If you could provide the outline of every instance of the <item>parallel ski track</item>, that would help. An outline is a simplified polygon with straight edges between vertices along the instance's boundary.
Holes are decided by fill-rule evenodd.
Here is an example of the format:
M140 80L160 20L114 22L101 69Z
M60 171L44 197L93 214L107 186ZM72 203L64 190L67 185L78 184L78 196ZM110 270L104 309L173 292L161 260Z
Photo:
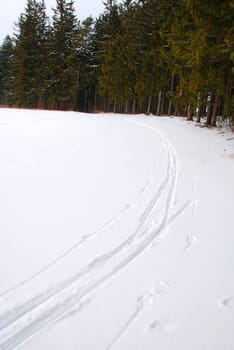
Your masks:
M155 192L151 200L143 212L136 228L127 238L115 248L109 252L99 256L94 259L72 277L42 293L34 296L28 301L16 306L5 314L0 315L0 350L10 350L18 348L42 331L44 329L85 306L85 302L91 295L108 282L118 273L133 261L157 240L160 236L168 227L191 203L189 200L177 213L172 214L172 209L175 197L179 169L175 150L167 139L155 128L139 122L134 122L142 127L150 129L157 134L160 138L162 145L166 152L167 156L166 176ZM161 219L157 225L153 219L153 215L160 201L160 207Z
M140 190L135 199L131 202L125 205L117 212L105 222L98 228L92 232L88 234L84 234L79 241L65 251L60 255L54 259L49 263L37 271L28 278L25 279L16 284L11 287L0 293L0 303L1 299L7 297L11 293L17 290L27 284L33 281L52 268L63 261L67 257L72 253L80 248L86 243L95 238L105 230L116 222L122 216L128 212L129 210L134 209L141 197L147 190L152 184L150 176L146 183ZM1 329L1 319L0 317L0 331Z

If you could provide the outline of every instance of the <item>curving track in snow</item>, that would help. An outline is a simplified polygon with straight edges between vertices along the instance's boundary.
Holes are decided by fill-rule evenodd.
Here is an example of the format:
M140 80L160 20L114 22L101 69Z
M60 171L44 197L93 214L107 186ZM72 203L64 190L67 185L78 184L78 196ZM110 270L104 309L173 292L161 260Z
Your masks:
M132 121L140 126L145 133L149 127L159 139L165 152L166 165L165 166L165 175L162 181L152 193L152 197L141 214L140 219L136 222L135 229L122 241L114 248L108 252L97 256L85 266L72 276L60 283L46 290L34 295L28 300L19 304L10 306L11 308L0 313L0 350L11 350L16 349L34 337L43 330L68 316L74 312L82 311L85 307L88 300L102 287L108 283L110 283L114 276L122 271L140 255L146 252L148 248L166 232L170 224L192 203L192 199L187 201L177 212L174 212L173 207L175 199L179 168L178 161L175 150L166 137L156 128ZM4 304L5 300L10 298L12 292L26 284L30 284L33 280L59 262L61 263L63 259L73 251L81 247L81 245L100 233L105 226L111 231L111 224L116 220L121 220L122 213L130 210L130 206L128 204L111 218L101 227L89 235L83 237L79 242L49 264L29 278L3 293L0 300L0 310L4 310ZM140 306L133 316L134 319L141 309Z

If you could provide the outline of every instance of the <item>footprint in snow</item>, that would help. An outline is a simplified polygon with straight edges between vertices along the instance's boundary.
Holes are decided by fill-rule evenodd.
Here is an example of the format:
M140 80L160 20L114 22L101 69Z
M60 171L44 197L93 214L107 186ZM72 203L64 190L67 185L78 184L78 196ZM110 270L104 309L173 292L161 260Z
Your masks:
M161 280L155 285L155 286L151 288L144 294L137 299L137 309L150 309L153 303L158 299L159 299L162 294L166 292L167 288L171 287L170 286L170 285L167 281Z
M161 332L169 333L173 333L177 331L180 327L180 324L176 322L172 321L169 321L161 319L156 319L154 320L148 324L147 329L147 333L149 334Z
M196 236L192 236L188 235L186 237L186 243L184 248L182 252L182 254L186 254L190 249L197 241L198 240Z
M225 298L224 298L218 301L218 306L221 308L230 308L230 307L234 308L234 297L227 297Z

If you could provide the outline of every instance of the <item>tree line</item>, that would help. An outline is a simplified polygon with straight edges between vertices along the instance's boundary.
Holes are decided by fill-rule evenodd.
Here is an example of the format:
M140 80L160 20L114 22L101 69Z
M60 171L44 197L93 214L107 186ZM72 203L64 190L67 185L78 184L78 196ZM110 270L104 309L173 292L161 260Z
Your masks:
M28 0L24 12L20 15L15 34L11 37L7 35L0 48L0 104L31 108L48 108L64 110L75 110L88 112L99 111L126 113L167 114L184 115L199 122L204 115L208 124L215 126L219 115L234 122L234 0L123 0L120 4L113 0L105 0L103 12L95 21L91 16L80 22L76 15L73 1L57 0L51 21L47 15L44 1Z

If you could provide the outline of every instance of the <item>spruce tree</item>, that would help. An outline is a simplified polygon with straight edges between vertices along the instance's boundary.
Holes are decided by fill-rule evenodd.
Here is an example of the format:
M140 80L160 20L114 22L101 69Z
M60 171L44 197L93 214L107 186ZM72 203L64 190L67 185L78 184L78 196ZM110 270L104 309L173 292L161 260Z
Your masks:
M8 35L7 35L3 42L2 46L0 48L0 104L11 104L12 100L12 94L13 74L13 68L14 46L14 42L12 38Z
M108 93L106 89L108 83L103 81L103 77L102 68L105 63L106 55L109 55L109 48L115 40L116 37L121 33L122 29L121 15L119 11L119 7L115 1L107 0L109 1L104 2L105 8L104 13L100 15L95 24L94 35L95 58L97 65L99 68L97 71L98 86L98 90L102 97L102 102L98 107L105 110L109 110L108 103ZM114 74L114 67L112 72Z
M58 109L73 109L75 104L76 94L77 89L78 69L76 53L76 42L78 27L78 22L75 14L74 1L56 0L56 7L54 10L50 47L50 69L51 77L50 81L51 99Z
M20 106L29 107L36 107L43 95L44 88L43 84L44 84L45 55L45 51L44 47L46 39L45 35L46 35L47 18L45 12L45 5L43 1L28 0L25 10L25 13L21 14L18 25L18 32L16 36L16 45L14 57L14 69L15 73L14 86L14 102Z
M76 48L77 55L78 71L78 85L76 106L79 111L91 112L97 108L96 104L97 96L97 91L96 87L97 83L98 63L95 55L96 45L95 37L94 32L94 21L92 17L87 17L81 24L78 32Z

